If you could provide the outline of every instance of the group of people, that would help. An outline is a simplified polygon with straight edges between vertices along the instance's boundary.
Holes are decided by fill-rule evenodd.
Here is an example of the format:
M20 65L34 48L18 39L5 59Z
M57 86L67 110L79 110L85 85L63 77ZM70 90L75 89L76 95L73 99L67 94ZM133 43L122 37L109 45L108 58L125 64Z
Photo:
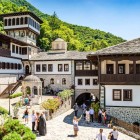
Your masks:
M45 136L47 132L46 125L46 119L45 112L39 113L40 112L35 112L33 109L31 117L32 123L32 131L37 132L39 132L39 135ZM27 107L26 110L25 109L23 117L25 120L25 124L28 123L29 116L29 112Z
M84 121L85 119L87 123L92 122L93 122L94 118L94 110L91 106L90 108L85 105L87 104L83 103L81 106L83 113ZM77 136L79 130L78 123L81 120L82 116L82 114L80 118L77 118L77 114L78 114L79 107L77 103L75 103L75 105L73 107L75 115L73 119L73 125L74 131L74 135ZM98 123L103 123L101 124L106 125L107 118L106 111L107 110L103 110L99 109L98 114ZM113 127L113 131L111 131L108 137L108 139L113 140L117 140L118 138L118 132L116 128L117 127ZM96 137L97 140L106 140L106 137L103 133L103 129L100 129L100 132ZM111 127L112 127L110 123L108 126Z

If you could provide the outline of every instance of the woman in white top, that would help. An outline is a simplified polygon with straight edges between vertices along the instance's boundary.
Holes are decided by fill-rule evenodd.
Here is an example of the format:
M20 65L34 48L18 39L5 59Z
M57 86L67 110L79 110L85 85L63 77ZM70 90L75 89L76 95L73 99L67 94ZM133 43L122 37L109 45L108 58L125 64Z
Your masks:
M79 130L78 123L82 117L82 114L81 117L79 119L75 116L74 115L73 122L74 134L76 137L77 135Z
M88 108L86 111L86 122L89 123L90 121L90 112Z
M110 132L111 136L111 140L118 140L118 135L119 135L116 127L114 126L113 125L113 130L114 131Z

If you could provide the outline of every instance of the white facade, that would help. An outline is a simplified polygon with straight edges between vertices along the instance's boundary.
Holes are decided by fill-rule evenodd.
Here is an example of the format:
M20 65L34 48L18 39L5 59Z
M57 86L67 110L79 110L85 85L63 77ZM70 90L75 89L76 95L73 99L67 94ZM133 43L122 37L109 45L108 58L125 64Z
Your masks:
M93 83L93 79L98 80L98 77L96 76L93 77L89 76L91 77L85 76L78 76L80 77L75 77L75 89L99 89L99 85L97 84L98 85L94 84ZM78 85L78 79L82 79L83 82L82 85ZM88 85L86 85L85 81L86 79L90 79L90 84Z
M140 97L140 85L105 85L105 98L106 106L119 106L117 107L122 106L132 107L132 106L136 107L140 107L140 99L139 101ZM126 89L132 89L132 101L123 101L123 90ZM121 93L122 99L121 101L113 101L113 89L121 89L122 91L122 95Z
M71 67L72 67L71 63L73 62L69 61L38 61L34 63L34 70L35 74L54 74L59 75L63 74L61 75L65 74L69 74L70 76L71 72ZM42 64L46 64L47 69L46 72L42 72ZM53 70L51 71L52 72L48 71L48 64L52 64L53 66ZM64 65L67 64L69 65L69 70L68 71L64 71ZM63 66L62 71L58 71L58 65L61 64L62 64L62 68ZM36 69L36 65L40 65L40 70L41 68L40 72L37 72Z

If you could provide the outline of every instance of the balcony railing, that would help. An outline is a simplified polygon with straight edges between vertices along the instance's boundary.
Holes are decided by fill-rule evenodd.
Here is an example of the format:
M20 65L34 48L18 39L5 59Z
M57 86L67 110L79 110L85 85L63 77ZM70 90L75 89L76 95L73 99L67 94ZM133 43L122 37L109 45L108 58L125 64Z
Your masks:
M111 84L116 83L130 83L132 84L135 83L133 84L140 83L140 74L101 74L101 81L99 82L104 83L113 83Z
M98 76L98 70L76 70L75 72L75 76Z

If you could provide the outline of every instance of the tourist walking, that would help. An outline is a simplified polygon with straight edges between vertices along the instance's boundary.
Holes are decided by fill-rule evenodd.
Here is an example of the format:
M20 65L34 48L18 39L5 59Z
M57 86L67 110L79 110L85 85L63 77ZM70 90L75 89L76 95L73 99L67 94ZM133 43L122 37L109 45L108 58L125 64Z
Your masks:
M99 134L97 134L95 140L106 140L106 137L104 133L103 134L103 129L100 129L99 132Z
M43 114L42 112L39 118L39 135L44 136L45 136L47 132L46 125L46 121L43 115Z
M99 109L98 114L98 123L101 123L102 117L102 111L103 110Z
M83 109L83 111L84 121L86 118L86 109L87 108Z
M27 106L26 109L24 112L24 113L25 125L27 123L28 125L28 121L29 113Z
M86 113L86 122L89 123L90 121L90 115L89 108L87 108Z
M76 118L77 116L78 110L79 108L76 102L74 106L73 106L75 114Z
M102 114L102 124L105 125L106 123L106 113L103 109Z
M34 109L32 112L32 117L31 115L32 119L32 131L35 131L35 125L36 117Z
M116 127L114 125L113 127L113 131L110 132L110 140L118 140L118 136L119 134Z
M90 121L93 122L94 114L94 109L91 107L89 111L90 117Z
M78 123L82 117L82 114L80 118L78 118L75 116L74 115L73 122L73 126L74 132L74 136L77 136L78 134L79 129L78 124Z
M86 109L87 106L86 106L84 102L81 106L81 107L83 110Z

